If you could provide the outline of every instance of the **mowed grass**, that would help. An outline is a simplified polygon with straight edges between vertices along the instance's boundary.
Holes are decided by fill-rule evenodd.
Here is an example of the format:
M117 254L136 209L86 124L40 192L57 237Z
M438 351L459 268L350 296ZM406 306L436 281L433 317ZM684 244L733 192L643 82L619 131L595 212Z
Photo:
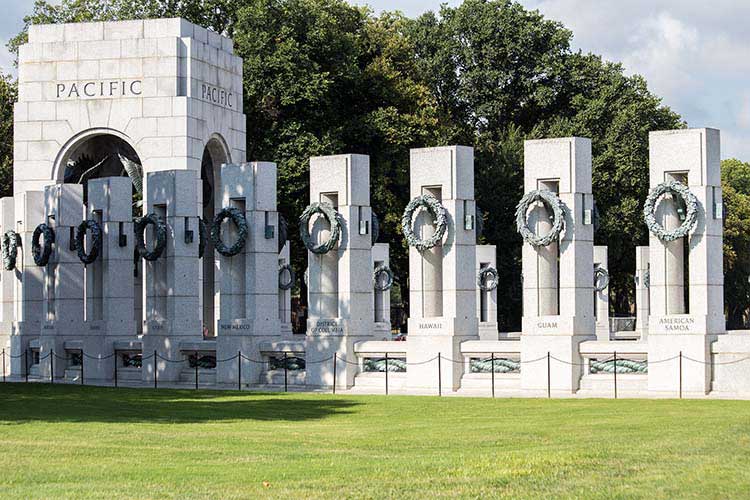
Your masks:
M432 497L729 498L750 497L750 401L486 399L305 394L264 394L179 390L120 389L36 384L0 384L0 498L337 498Z

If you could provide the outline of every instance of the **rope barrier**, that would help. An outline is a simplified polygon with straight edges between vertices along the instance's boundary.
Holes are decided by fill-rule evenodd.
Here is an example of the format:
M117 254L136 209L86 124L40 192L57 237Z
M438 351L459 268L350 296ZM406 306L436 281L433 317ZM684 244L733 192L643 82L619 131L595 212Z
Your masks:
M683 354L682 357L684 359L705 365L729 365L738 363L743 361L750 360L750 356L736 360L729 361L725 362L715 362L713 361L707 362L691 358Z
M23 358L28 363L30 353L33 366L50 359L50 369L54 369L52 360L57 359L66 361L80 359L82 372L84 358L100 361L118 357L117 351L105 356L99 355L93 356L78 349L71 355L61 355L52 350L43 355L36 349L29 349L25 354L13 355L3 350L3 364L6 358L13 359ZM481 354L463 354L464 358L457 360L439 354L432 358L416 362L405 362L405 353L400 352L391 358L392 353L383 353L386 360L385 394L388 394L388 361L397 362L402 366L418 366L437 362L438 393L442 394L442 381L440 364L442 360L453 363L466 364ZM336 361L342 361L348 365L360 367L363 359L381 357L374 353L357 353L355 362L337 353L323 359L311 361L304 360L304 355L295 355L295 353L283 352L285 363L284 367L285 377L284 391L288 390L286 374L288 369L287 360L297 358L305 361L304 366L333 362L334 380L333 394L336 389ZM679 393L682 398L682 359L709 366L732 365L750 360L750 356L728 361L719 362L710 360L704 361L687 356L681 352L677 355L659 360L643 360L638 362L648 366L680 360L679 381ZM589 366L590 362L579 363L558 358L548 353L540 357L526 360L511 360L519 365L524 364L533 364L547 359L548 397L550 397L550 360L570 366ZM240 351L233 356L222 359L216 359L213 368L222 363L239 361L238 368L240 375L243 361L264 365L268 364L269 360L259 360L246 356ZM153 351L153 354L146 355L140 354L141 363L154 359L170 363L189 363L190 358L179 359L175 360ZM627 362L629 359L613 352L613 355L603 359L593 359L600 364ZM505 358L496 357L498 353L482 354L488 359L492 358L492 392L493 398L495 393L494 380L494 363ZM613 371L614 377L614 397L617 398L617 373ZM26 363L25 373L26 381L29 382L29 367ZM197 374L199 366L195 365L196 374L195 389L199 387ZM157 373L154 372L154 387L157 387ZM49 382L54 383L54 373L50 373ZM115 387L117 387L117 369L115 365ZM238 377L238 385L241 391L242 380ZM80 384L84 384L83 373L81 373ZM508 357L508 352L500 355ZM199 351L184 351L194 353ZM591 353L586 357L593 357ZM35 360L33 353L37 356Z

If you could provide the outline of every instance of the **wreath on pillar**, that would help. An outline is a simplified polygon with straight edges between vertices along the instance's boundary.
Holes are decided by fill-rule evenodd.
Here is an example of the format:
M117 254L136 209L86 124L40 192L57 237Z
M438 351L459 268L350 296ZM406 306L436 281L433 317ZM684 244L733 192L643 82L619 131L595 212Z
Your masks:
M341 235L341 216L329 203L323 202L314 202L305 209L300 217L300 236L306 248L314 254L325 254L331 251L335 247L339 240ZM313 244L309 229L309 222L314 214L321 214L326 218L330 225L330 229L331 233L327 241L318 245Z
M697 223L698 207L698 200L688 187L677 181L668 181L658 185L650 191L645 201L643 211L645 224L651 233L664 242L670 242L688 235L693 229ZM684 220L678 228L668 231L656 221L655 214L656 209L661 198L667 194L672 194L680 197L684 202L686 206L686 214Z
M32 238L32 253L35 264L39 266L46 266L50 257L52 249L52 245L55 241L55 234L54 230L42 222L35 229ZM40 245L40 237L44 237L44 245Z
M290 264L284 264L279 266L279 270L278 283L279 289L286 291L292 288L296 279L294 271ZM289 277L289 281L284 281L284 273L288 273Z
M219 212L214 219L211 231L211 240L217 252L224 256L229 257L235 256L241 252L245 245L248 234L248 226L247 221L243 212L237 208L233 207L226 207ZM221 239L221 225L225 219L230 219L236 227L238 231L237 239L231 246L227 246Z
M594 271L594 287L596 292L601 292L605 290L608 286L610 281L610 277L608 271L603 267L599 266L595 266Z
M199 258L203 258L207 242L207 226L203 218L198 218L199 242L198 254Z
M564 204L556 194L548 190L542 189L530 191L524 195L517 205L515 214L517 231L522 237L524 241L536 247L547 246L556 241L561 233L565 228L565 221L566 209ZM533 203L540 201L553 211L553 218L552 227L550 231L544 235L537 235L529 228L527 219L529 209Z
M375 290L380 291L387 291L391 289L393 285L394 281L394 275L391 269L387 265L383 264L378 266L377 266L373 272L373 285Z
M85 265L93 263L100 253L102 245L102 233L100 225L95 220L84 220L78 227L75 236L74 244L79 260ZM85 236L88 230L91 230L92 245L89 253L87 254L84 247Z
M8 230L3 234L1 246L4 269L10 271L16 268L16 264L19 242L20 244L20 236L13 230Z
M491 291L497 288L499 281L499 274L496 268L492 266L487 266L479 270L477 277L477 284L481 291Z
M427 250L434 247L440 243L447 230L448 220L447 212L443 205L436 198L429 194L425 194L412 199L406 207L401 220L402 230L403 234L407 241L408 245L414 247L420 252ZM414 216L420 208L426 210L435 218L435 233L430 237L423 240L418 238L414 232Z
M166 247L167 231L167 227L156 214L151 213L143 217L136 218L134 222L134 229L136 240L135 248L138 254L147 261L156 261L161 255ZM148 225L153 225L155 230L155 242L152 250L147 250L145 242L145 230Z

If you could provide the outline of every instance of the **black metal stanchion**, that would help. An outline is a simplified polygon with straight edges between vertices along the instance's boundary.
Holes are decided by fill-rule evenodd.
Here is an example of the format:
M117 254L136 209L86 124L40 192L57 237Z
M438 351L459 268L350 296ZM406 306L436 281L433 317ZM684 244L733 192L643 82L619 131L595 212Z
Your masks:
M50 383L54 385L54 358L55 354L53 349L51 352L50 350Z
M113 356L114 360L114 385L116 389L118 386L118 354L117 350L114 350Z
M492 396L494 399L495 395L495 360L494 353L491 353L491 382Z
M336 392L337 369L337 353L334 353L333 362L333 384L332 393L335 394Z
M679 354L679 399L682 399L682 351L680 351Z
M288 371L287 358L287 354L288 353L284 352L284 392L288 392Z
M441 370L441 353L439 353L438 356L438 382L439 396L442 396L442 385L441 381L442 377Z
M616 350L613 354L613 364L614 372L613 370L614 386L614 399L617 399L617 355Z
M4 384L6 381L6 368L5 353L5 349L3 349L2 352L2 361L3 379Z
M84 359L85 357L82 349L81 354L81 374L80 372L81 385L84 385Z
M154 380L154 388L157 389L158 387L158 381L157 372L158 366L157 368L158 363L157 352L158 351L154 350L153 354L154 362L153 360Z
M241 351L238 351L238 391L241 391L242 389L241 383L242 379L242 356Z
M550 357L550 353L548 350L547 355L547 392L548 398L551 398L551 366Z
M387 396L389 392L388 379L388 354L386 351L385 356L385 393Z
M25 382L27 382L28 384L29 378L28 355L28 349L24 351L24 364Z
M195 351L195 388L197 391L198 387L199 381L198 360L198 353L199 352Z

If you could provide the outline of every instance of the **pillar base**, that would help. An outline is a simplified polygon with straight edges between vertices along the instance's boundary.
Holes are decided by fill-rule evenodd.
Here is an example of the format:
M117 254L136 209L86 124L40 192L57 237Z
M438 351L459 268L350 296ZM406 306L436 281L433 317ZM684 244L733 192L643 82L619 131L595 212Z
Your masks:
M521 388L524 392L541 396L546 396L548 391L552 394L572 394L578 390L581 377L583 373L583 361L580 355L579 344L586 340L592 340L592 336L546 335L531 335L524 333L521 337ZM548 373L547 358L548 352L550 356Z

